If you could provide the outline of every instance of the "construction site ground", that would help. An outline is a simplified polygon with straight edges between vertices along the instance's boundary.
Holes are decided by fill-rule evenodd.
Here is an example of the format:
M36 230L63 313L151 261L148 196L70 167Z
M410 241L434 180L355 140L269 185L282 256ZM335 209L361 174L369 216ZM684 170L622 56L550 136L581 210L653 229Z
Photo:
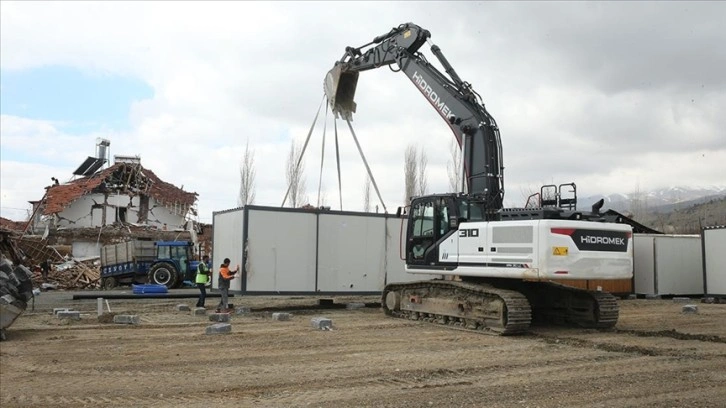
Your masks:
M528 335L500 337L426 323L385 317L378 308L291 311L291 321L272 321L270 311L254 311L267 307L316 305L321 297L234 297L231 302L252 308L252 313L232 316L230 334L205 335L205 329L213 323L206 317L175 310L181 302L193 307L196 299L174 299L108 300L112 312L140 316L140 325L99 324L96 299L74 301L68 291L40 294L33 309L27 311L7 331L7 340L0 344L0 404L3 408L32 406L223 407L696 407L726 407L726 304L705 304L694 298L698 314L682 314L683 304L669 299L621 299L621 317L614 331L534 326ZM53 307L68 307L82 312L80 321L58 319L52 315ZM312 328L310 319L322 316L332 319L333 330L323 331ZM374 297L337 297L335 303L379 301ZM208 299L207 306L211 310L218 299Z

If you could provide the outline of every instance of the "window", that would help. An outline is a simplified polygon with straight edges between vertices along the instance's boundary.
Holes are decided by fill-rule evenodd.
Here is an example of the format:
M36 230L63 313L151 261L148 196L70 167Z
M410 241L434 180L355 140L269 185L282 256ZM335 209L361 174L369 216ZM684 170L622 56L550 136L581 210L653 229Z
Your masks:
M413 234L414 237L429 237L433 236L434 216L434 211L433 202L424 202L416 205L413 210L414 229Z
M127 212L127 208L123 207L124 208L118 208L117 216L117 220L115 221L122 222L126 222Z

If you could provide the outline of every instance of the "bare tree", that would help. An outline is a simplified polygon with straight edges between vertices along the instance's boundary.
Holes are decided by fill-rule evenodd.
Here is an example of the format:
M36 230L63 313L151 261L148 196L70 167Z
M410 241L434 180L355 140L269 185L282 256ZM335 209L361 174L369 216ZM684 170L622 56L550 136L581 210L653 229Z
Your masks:
M404 166L405 188L405 193L404 201L407 205L411 203L411 199L416 193L417 182L418 174L418 168L417 151L415 145L409 145L406 149L405 153Z
M641 191L639 181L636 185L635 190L630 195L629 205L630 209L631 217L632 218L637 221L642 222L648 212L647 195Z
M286 166L286 179L289 189L289 193L288 197L290 206L294 208L299 207L307 202L306 191L306 183L304 177L304 160L302 156L302 148L292 140Z
M422 196L426 194L428 189L426 173L427 164L428 160L424 147L422 145L420 152L417 153L418 159L418 163L417 168L418 172L417 181L417 187L416 189L417 195Z
M250 150L249 145L249 140L247 142L240 169L240 189L237 203L239 207L245 206L254 203L255 197L255 180L256 172L254 164L254 150Z
M449 191L454 193L459 192L462 188L461 181L462 177L461 170L461 154L459 145L456 139L452 139L450 147L450 160L447 164L449 183Z
M364 186L364 200L363 211L366 212L370 212L371 188L371 180L370 178L367 174Z

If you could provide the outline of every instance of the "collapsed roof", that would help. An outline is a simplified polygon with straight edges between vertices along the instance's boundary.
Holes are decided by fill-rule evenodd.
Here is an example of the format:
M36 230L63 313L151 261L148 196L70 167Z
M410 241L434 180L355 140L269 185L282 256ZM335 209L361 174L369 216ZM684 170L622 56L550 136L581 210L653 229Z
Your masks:
M146 195L153 198L161 205L171 208L178 206L188 209L192 207L197 200L198 194L194 192L187 192L169 183L163 181L150 170L145 168L139 163L132 163L120 162L90 176L79 178L64 184L49 186L47 190L43 215L51 215L61 212L74 201L83 196L92 193L110 193L127 194L131 196L140 195Z

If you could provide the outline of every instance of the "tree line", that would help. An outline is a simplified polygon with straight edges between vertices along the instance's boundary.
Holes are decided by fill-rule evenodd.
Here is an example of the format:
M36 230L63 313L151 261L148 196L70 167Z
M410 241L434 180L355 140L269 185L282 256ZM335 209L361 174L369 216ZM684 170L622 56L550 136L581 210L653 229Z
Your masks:
M408 206L413 197L428 194L428 184L427 169L428 159L425 149L414 144L410 144L405 150L403 171L404 181L404 193L403 202ZM302 147L292 140L286 161L285 169L286 185L288 189L286 200L287 207L298 208L309 203L306 191L306 183L304 175L305 169ZM256 175L254 155L254 150L250 148L248 140L240 164L240 184L237 202L238 207L254 204L256 195L255 191L256 187L255 182ZM455 139L450 146L450 157L447 167L449 183L449 191L454 192L461 190L461 162L460 149ZM366 176L363 191L363 212L372 212L371 193L371 186L372 182L369 176ZM325 201L324 196L321 200L324 206Z

